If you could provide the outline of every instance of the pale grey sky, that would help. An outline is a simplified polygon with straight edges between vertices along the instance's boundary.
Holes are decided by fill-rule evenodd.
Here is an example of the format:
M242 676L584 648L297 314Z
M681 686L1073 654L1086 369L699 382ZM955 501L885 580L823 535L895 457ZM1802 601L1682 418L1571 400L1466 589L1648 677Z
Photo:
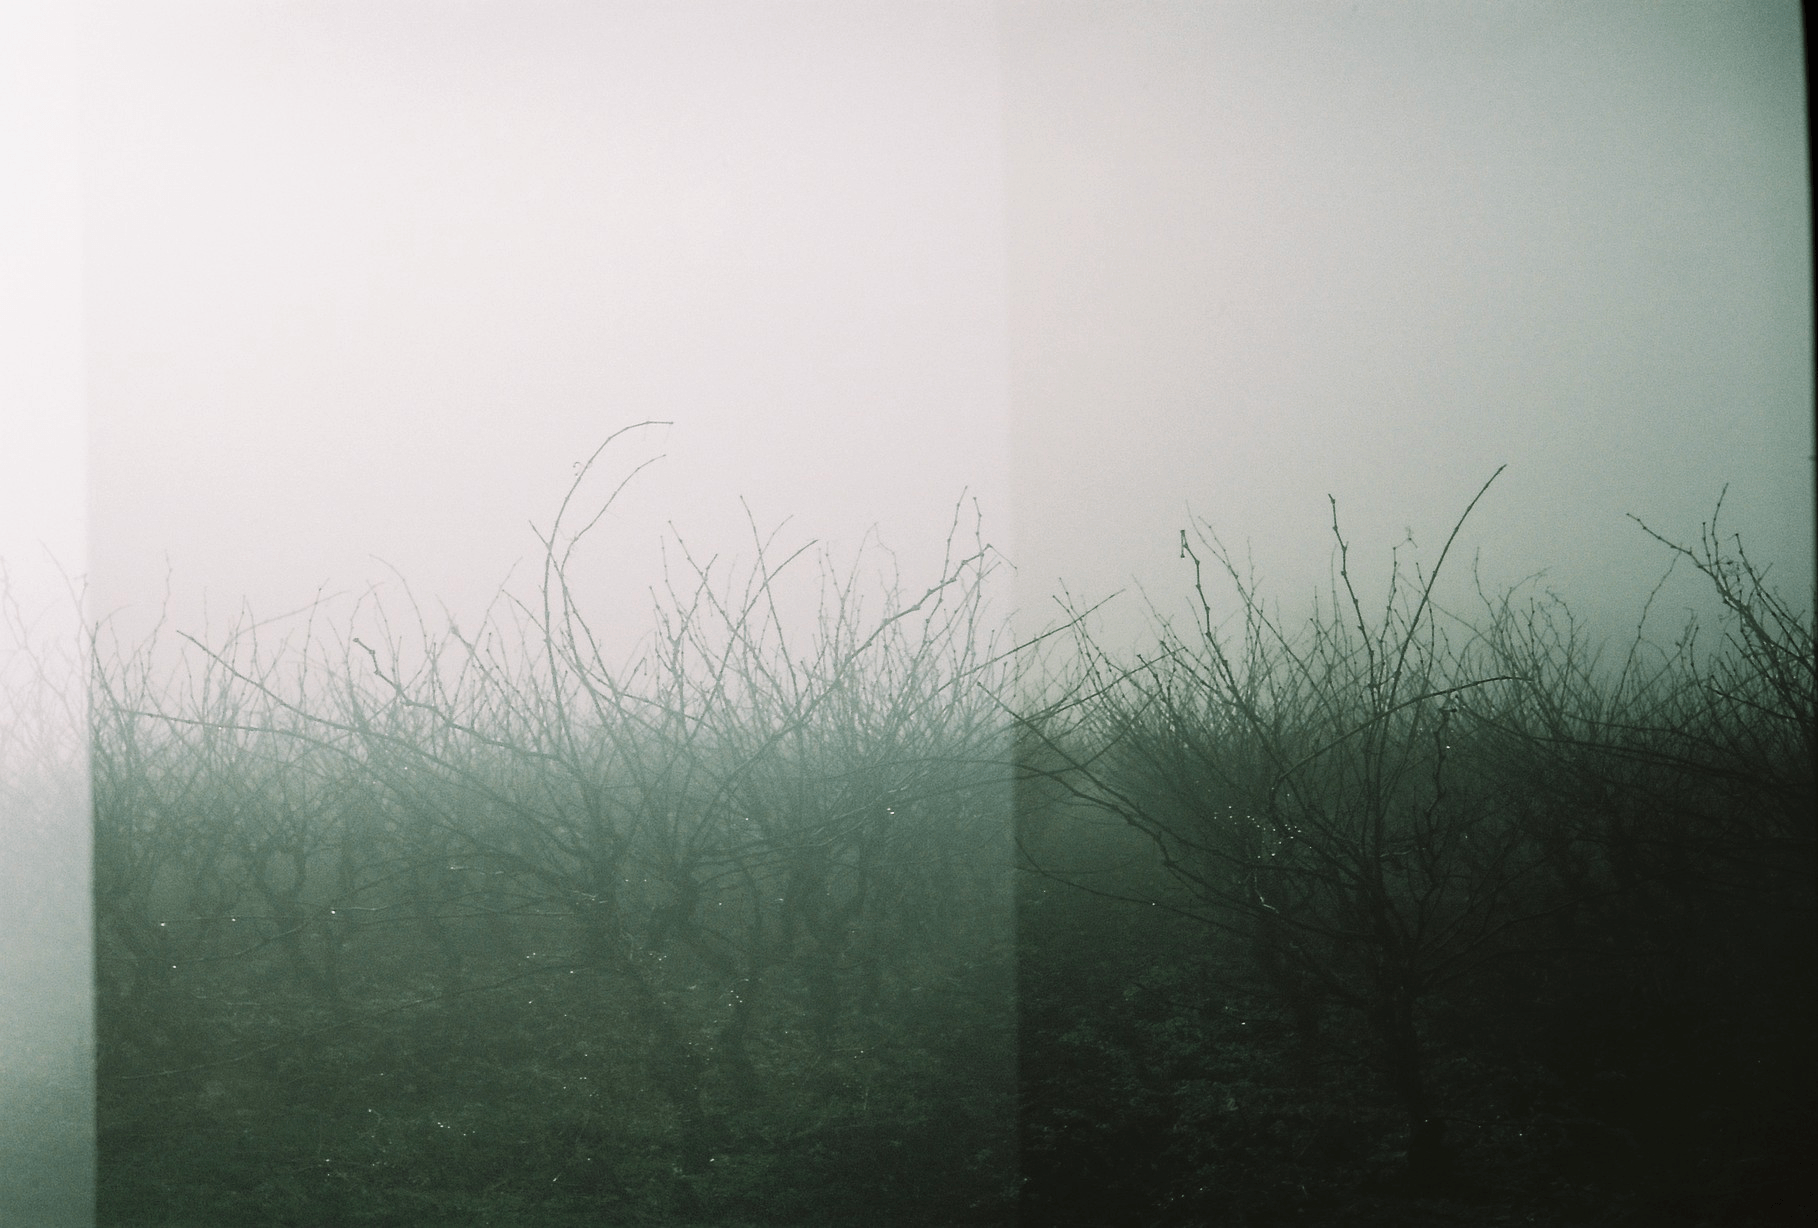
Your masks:
M1633 512L1666 534L1692 539L1728 482L1724 520L1797 596L1811 593L1811 274L1799 12L1793 3L1194 3L1062 3L1009 5L1002 32L1009 192L1016 554L1029 579L1104 592L1136 575L1178 594L1177 536L1188 504L1236 548L1251 543L1265 589L1296 605L1328 574L1330 493L1373 575L1408 527L1429 552L1496 466L1510 465L1463 538L1497 585L1539 570L1603 631L1626 628L1668 559L1624 517Z
M708 552L744 546L743 496L764 528L794 516L785 540L825 539L849 551L875 522L912 572L930 563L956 498L970 489L1000 531L1008 524L1002 161L994 14L982 5L209 5L128 6L98 34L89 100L86 233L94 571L100 609L160 594L167 560L183 611L204 588L217 613L246 595L261 614L296 607L321 585L356 591L394 565L423 594L470 613L536 544L525 524L549 518L577 460L618 427L653 417L676 425L626 441L608 477L661 450L667 458L638 482L591 565L641 617L649 548L667 520Z
M961 489L981 497L987 532L1019 564L1020 601L1038 607L1062 578L1078 592L1178 591L1177 533L1190 509L1255 554L1265 586L1293 602L1326 576L1330 492L1369 567L1409 530L1430 545L1498 463L1511 466L1466 536L1496 584L1540 570L1590 619L1622 626L1666 562L1623 515L1690 537L1728 482L1727 522L1802 593L1810 590L1810 266L1797 6L1606 3L1259 4L129 5L95 28L85 150L87 360L95 590L105 610L161 596L167 560L182 612L205 590L217 614L246 596L261 613L383 578L382 557L425 593L470 610L534 543L523 526L551 509L571 462L612 429L651 416L677 425L625 452L668 456L639 483L598 569L626 577L666 519L709 549L738 548L744 495L764 524L849 545L876 521L917 572Z

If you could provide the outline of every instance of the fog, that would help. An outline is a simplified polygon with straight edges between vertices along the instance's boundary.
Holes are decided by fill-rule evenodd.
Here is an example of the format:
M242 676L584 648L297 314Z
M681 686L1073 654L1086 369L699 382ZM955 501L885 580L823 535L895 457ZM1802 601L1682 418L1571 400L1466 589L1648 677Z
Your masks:
M748 545L745 509L766 532L793 516L790 538L855 546L870 525L925 564L963 491L1006 520L1003 205L992 15L974 7L457 7L133 8L98 39L86 213L97 603L110 612L161 592L167 568L179 599L206 592L218 613L245 598L262 614L401 574L422 594L470 614L537 544L526 525L547 523L580 461L617 429L652 418L674 426L631 439L602 462L602 488L659 453L599 538L640 558L668 523L707 554ZM648 569L627 585L617 558L614 584L641 620Z
M192 622L205 593L218 620L245 600L263 616L400 576L455 610L473 611L537 545L525 525L548 518L577 460L630 422L668 420L610 457L613 476L658 453L601 537L616 592L640 593L665 524L708 554L741 549L757 525L850 548L874 524L914 578L965 493L1017 568L1019 606L1041 611L1060 583L1089 600L1138 584L1160 600L1181 585L1177 532L1197 518L1254 560L1263 587L1296 604L1329 576L1331 495L1369 573L1409 534L1430 553L1488 475L1509 466L1464 537L1493 590L1539 573L1605 634L1623 634L1668 559L1627 517L1687 541L1728 486L1724 522L1793 591L1810 592L1811 497L1809 240L1799 47L1793 6L1327 6L1067 5L529 7L130 6L97 31L89 96L84 227L95 605L109 614L163 602Z
M1630 513L1677 540L1693 538L1727 483L1724 521L1793 593L1810 593L1812 452L1809 233L1798 17L1792 5L1595 5L1011 5L1003 29L1010 238L1016 557L1035 590L1063 575L1079 591L1179 584L1176 536L1190 509L1240 552L1250 544L1264 589L1295 604L1328 579L1331 494L1370 574L1409 529L1430 558L1468 499L1500 464L1509 467L1463 537L1495 589L1538 571L1605 635L1625 632L1667 559L1626 517Z
M9 5L0 10L0 157L9 172L0 178L0 409L0 749L0 830L8 849L0 877L0 1189L0 1221L59 1228L92 1222L92 1061L88 804L77 591L84 568L83 404L81 399L75 26L67 16Z
M874 529L910 590L935 573L957 508L1016 569L999 602L1031 630L1059 617L1058 592L1088 603L1123 590L1103 616L1119 636L1185 599L1180 530L1201 522L1254 566L1262 590L1294 609L1330 580L1332 498L1367 585L1408 536L1429 563L1474 492L1507 465L1459 541L1493 592L1537 574L1604 635L1626 635L1670 558L1627 517L1689 542L1727 487L1722 524L1801 606L1813 589L1811 257L1799 12L1793 4L455 4L167 4L98 5L79 49L73 18L7 10L22 39L0 73L8 160L33 169L5 188L7 433L0 449L0 555L40 638L72 635L67 575L129 644L155 625L192 633L378 590L472 622L508 577L526 578L577 463L626 426L584 493L595 503L644 460L586 560L587 597L628 642L641 633L666 532L704 556L748 556L755 530L852 559ZM80 1009L33 1017L47 969L87 986L80 891L33 947L8 941L7 1026L46 1052L86 1025ZM1664 635L1706 598L1686 583L1655 608ZM66 813L52 860L82 843Z

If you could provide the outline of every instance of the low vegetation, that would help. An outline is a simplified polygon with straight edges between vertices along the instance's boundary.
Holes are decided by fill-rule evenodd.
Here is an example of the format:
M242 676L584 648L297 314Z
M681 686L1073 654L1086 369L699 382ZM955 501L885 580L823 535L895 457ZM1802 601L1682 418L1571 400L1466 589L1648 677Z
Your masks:
M943 571L914 589L821 562L811 628L783 616L780 596L818 557L757 535L744 572L675 551L640 649L615 661L576 594L596 513L579 501L586 469L542 538L541 584L469 631L371 601L274 644L255 623L214 638L120 649L96 629L92 684L101 1225L672 1225L1778 1223L1811 1216L1803 1165L1813 1143L1814 760L1812 627L1711 524L1697 546L1664 545L1716 588L1725 624L1600 661L1557 603L1517 590L1450 611L1436 586L1454 543L1422 569L1398 560L1385 602L1360 597L1334 509L1335 583L1304 621L1276 613L1207 530L1181 536L1193 619L1156 618L1148 647L1126 658L1096 642L1084 615L1049 636L1043 665L1002 638L990 549L955 528Z
M1398 561L1379 608L1360 599L1334 509L1336 575L1329 597L1297 625L1274 615L1209 531L1181 537L1198 616L1186 629L1158 616L1150 650L1122 661L1079 628L1073 675L1022 718L1021 1101L1026 1222L1053 1224L1483 1223L1732 1224L1803 1222L1814 1208L1802 1161L1814 1138L1815 825L1812 624L1772 592L1714 517L1698 547L1667 546L1714 585L1728 619L1707 652L1694 625L1663 649L1640 635L1620 663L1601 663L1557 600L1479 593L1475 618L1440 609L1436 584L1464 521L1425 573ZM1234 593L1232 626L1216 622L1208 570Z
M991 553L952 551L946 569L912 601L824 570L812 633L791 640L776 597L806 553L776 561L766 540L744 576L681 556L641 651L615 664L573 596L576 550L597 513L572 530L567 502L546 537L541 590L474 631L429 635L413 610L404 635L376 605L336 640L315 627L273 651L252 630L190 645L183 689L165 686L147 650L96 666L95 785L102 1222L121 1225L714 1223L957 1223L998 1218L1015 1193L1009 855L998 677L1008 662L981 620Z

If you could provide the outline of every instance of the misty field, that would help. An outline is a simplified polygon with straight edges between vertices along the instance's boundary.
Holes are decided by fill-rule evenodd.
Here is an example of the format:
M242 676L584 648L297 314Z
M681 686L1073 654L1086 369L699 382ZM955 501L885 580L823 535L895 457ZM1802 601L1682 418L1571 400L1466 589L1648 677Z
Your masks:
M1522 592L1479 595L1476 610L1441 610L1433 583L1446 556L1398 569L1384 602L1356 595L1336 517L1333 591L1305 618L1275 613L1208 532L1182 535L1182 577L1198 620L1157 619L1140 653L1105 648L1085 610L1019 645L990 599L997 556L957 518L941 574L911 584L760 538L742 568L674 552L639 648L615 658L576 598L581 541L600 518L571 495L543 538L541 582L466 630L372 600L278 636L258 624L122 647L96 628L92 677L99 1223L114 1228L256 1225L1679 1224L1805 1223L1812 1211L1815 730L1812 620L1773 593L1712 521L1699 544L1649 543L1714 585L1726 622L1596 658L1559 604Z

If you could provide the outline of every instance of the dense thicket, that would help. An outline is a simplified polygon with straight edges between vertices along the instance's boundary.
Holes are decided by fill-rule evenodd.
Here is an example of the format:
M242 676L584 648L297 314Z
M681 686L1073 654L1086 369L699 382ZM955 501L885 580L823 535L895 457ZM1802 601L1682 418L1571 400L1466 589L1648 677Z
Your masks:
M1194 617L1160 619L1139 655L1107 651L1079 618L1041 665L995 638L984 546L960 553L916 596L824 567L811 631L779 613L795 567L762 539L743 574L680 555L639 651L611 662L577 597L573 494L546 536L540 591L469 632L394 622L374 603L273 646L254 628L188 645L175 675L145 650L95 652L93 732L101 1224L1053 1224L1772 1223L1809 1216L1814 1099L1815 804L1812 629L1711 526L1697 547L1668 546L1715 587L1725 621L1601 660L1557 602L1517 591L1442 610L1436 585L1452 543L1424 571L1399 561L1378 605L1359 597L1339 528L1334 586L1303 623L1273 613L1209 533L1181 540Z
M1365 609L1334 517L1338 564L1331 596L1297 626L1270 612L1211 535L1181 539L1199 604L1190 626L1157 618L1153 648L1122 660L1081 632L1073 678L1022 721L1021 1071L1027 1223L1242 1223L1579 1222L1654 1224L1806 1222L1814 1206L1804 1160L1814 1142L1815 817L1812 629L1710 525L1699 547L1672 547L1714 584L1727 618L1707 652L1694 625L1665 649L1639 638L1622 662L1600 662L1556 600L1484 597L1474 619L1438 609L1435 585L1445 551L1425 574L1397 566L1382 607ZM1234 623L1216 624L1201 554L1237 595Z
M914 601L826 572L817 625L792 641L777 608L786 575L760 540L756 567L739 578L684 560L655 606L655 632L626 665L609 663L571 589L575 540L560 516L548 537L542 592L471 633L393 635L379 610L334 642L319 632L268 652L251 632L191 646L187 689L160 688L145 656L117 655L100 666L94 743L102 1222L109 1224L927 1223L999 1219L1015 1191L1007 773L994 678L1005 666L981 621L989 552L959 557Z

